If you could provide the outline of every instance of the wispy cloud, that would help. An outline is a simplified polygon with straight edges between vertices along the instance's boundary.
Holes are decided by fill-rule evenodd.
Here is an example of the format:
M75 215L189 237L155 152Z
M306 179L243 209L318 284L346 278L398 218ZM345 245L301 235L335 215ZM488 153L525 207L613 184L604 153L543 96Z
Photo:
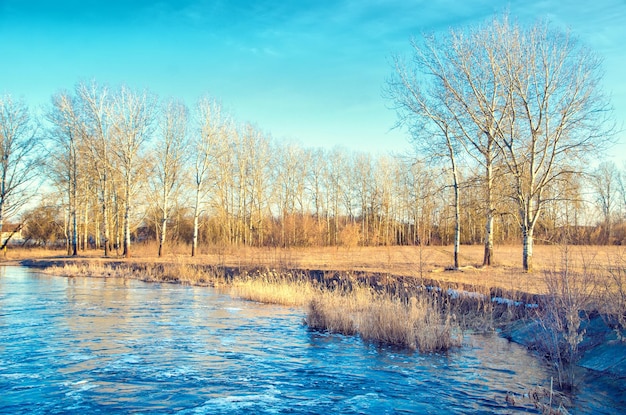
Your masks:
M508 0L504 2L485 0L309 0L286 1L266 0L109 0L0 0L0 53L10 65L0 66L0 87L20 88L15 92L39 94L62 87L71 87L71 83L86 76L110 82L139 80L170 94L192 95L208 90L234 105L247 117L259 123L280 133L280 123L290 123L291 135L298 136L297 129L302 127L302 138L319 136L325 120L335 120L337 131L358 131L362 138L387 128L394 122L380 95L380 88L391 69L388 63L389 56L409 50L409 39L413 36L481 22L508 10L511 16L522 23L532 22L541 17L548 18L558 27L566 28L606 58L608 90L615 94L618 116L626 121L626 89L622 74L626 61L623 45L626 34L626 4L625 0L563 1L555 0ZM387 116L391 120L385 126L373 125Z

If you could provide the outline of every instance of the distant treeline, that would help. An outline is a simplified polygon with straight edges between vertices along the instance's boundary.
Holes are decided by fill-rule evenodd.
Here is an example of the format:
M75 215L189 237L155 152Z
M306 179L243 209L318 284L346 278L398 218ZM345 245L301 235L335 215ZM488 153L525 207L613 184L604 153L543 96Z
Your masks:
M160 100L145 91L135 91L125 87L112 89L93 83L77 85L74 91L55 94L38 134L45 138L47 155L43 168L47 192L38 205L23 214L26 224L23 236L35 244L65 243L70 251L90 248L111 250L119 246L129 256L131 241L159 240L159 254L172 241L190 243L196 252L199 246L218 245L300 247L308 246L447 245L454 241L454 212L448 166L410 156L378 156L342 148L326 149L305 147L296 143L276 140L253 125L238 122L223 111L218 101L202 98L191 111L178 100ZM557 180L549 190L554 196L539 219L535 234L537 243L626 244L626 194L624 190L625 172L609 161L589 172L569 175L567 182ZM485 199L480 174L469 164L460 166L461 244L479 244L484 242ZM507 176L499 176L495 182L495 215L494 240L497 244L521 241L519 217Z

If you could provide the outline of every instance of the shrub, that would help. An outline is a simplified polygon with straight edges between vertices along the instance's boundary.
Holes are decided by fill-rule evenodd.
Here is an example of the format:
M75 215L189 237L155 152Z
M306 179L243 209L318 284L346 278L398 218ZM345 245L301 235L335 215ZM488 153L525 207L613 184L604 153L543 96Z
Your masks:
M584 261L578 271L571 271L570 266L570 253L568 247L564 247L562 255L560 269L545 272L544 277L548 293L544 297L540 309L539 322L546 332L542 346L550 359L554 363L558 373L559 386L564 389L572 389L575 385L575 372L573 363L579 359L579 344L584 340L585 330L581 328L581 323L593 306L598 284L597 274L592 271L593 267L591 263Z
M611 259L606 270L607 278L607 282L601 295L602 301L602 311L609 323L614 327L618 339L622 341L626 341L626 337L623 333L626 329L626 261L622 253L619 253L616 258Z

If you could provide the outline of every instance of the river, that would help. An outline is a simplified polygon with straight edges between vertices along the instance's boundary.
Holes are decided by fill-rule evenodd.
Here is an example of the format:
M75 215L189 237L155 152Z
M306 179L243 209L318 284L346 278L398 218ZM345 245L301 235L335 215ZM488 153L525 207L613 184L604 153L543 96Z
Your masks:
M0 412L13 414L130 413L231 414L239 413L344 414L504 414L539 413L529 401L507 402L507 394L518 396L528 393L535 385L549 385L551 374L543 363L521 347L496 336L467 335L461 349L445 354L410 353L363 343L359 338L311 332L303 324L304 310L237 300L209 288L139 282L135 280L52 277L19 267L0 267ZM614 413L618 410L603 391L591 389L584 399L577 399L570 413Z

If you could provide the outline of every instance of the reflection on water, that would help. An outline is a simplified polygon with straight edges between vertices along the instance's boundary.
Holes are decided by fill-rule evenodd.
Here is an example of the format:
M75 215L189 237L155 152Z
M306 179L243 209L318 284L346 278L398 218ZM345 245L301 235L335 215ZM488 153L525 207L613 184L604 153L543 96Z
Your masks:
M240 413L424 413L441 414L464 413L537 413L531 404L510 405L505 400L507 393L523 394L536 385L549 383L549 374L541 363L517 346L497 337L468 336L462 350L446 354L419 355L363 344L358 338L321 334L307 331L302 322L304 316L301 310L234 300L207 288L152 284L112 279L67 279L37 275L23 268L11 267L0 276L0 413L29 413L158 412L192 414ZM591 402L576 409L581 413L601 409L604 404ZM606 413L614 413L615 409L606 408Z

